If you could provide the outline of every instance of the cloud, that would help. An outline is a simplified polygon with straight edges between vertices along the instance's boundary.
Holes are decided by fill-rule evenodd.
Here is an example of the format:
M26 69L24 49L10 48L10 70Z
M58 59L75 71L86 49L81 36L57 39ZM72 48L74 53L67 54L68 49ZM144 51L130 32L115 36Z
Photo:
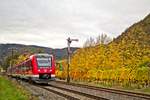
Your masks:
M102 33L106 33L112 37L116 37L122 33L125 29L134 23L144 18L148 14L150 10L150 5L149 7L150 1L148 0L126 0L122 1L118 0L0 0L0 43L19 43L39 45L43 46L47 46L57 48L66 47L66 40L69 36L73 38L78 38L80 42L72 43L72 46L82 46L85 40L90 37L95 37Z

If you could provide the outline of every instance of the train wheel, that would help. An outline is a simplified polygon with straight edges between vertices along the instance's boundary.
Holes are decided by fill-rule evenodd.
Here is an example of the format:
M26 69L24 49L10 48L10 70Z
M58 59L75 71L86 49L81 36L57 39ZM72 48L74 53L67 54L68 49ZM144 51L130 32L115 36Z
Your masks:
M29 79L29 83L32 84L33 84L33 81L30 77Z

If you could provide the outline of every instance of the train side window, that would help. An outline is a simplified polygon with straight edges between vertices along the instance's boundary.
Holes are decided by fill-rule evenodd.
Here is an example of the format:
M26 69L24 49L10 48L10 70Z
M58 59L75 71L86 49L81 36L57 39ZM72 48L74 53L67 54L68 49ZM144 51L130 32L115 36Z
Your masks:
M32 70L32 63L30 59L29 64L29 69Z
M24 71L24 62L22 65L22 71Z
M23 71L23 63L21 66L21 71Z
M26 63L24 63L24 72L26 69Z
M30 69L28 67L28 62L27 60L25 67L26 65L26 70Z
M28 62L26 62L26 70L29 70Z
M22 65L20 65L20 72L22 72Z
M30 71L30 63L29 65L30 61L27 61L26 66L28 71L29 69Z

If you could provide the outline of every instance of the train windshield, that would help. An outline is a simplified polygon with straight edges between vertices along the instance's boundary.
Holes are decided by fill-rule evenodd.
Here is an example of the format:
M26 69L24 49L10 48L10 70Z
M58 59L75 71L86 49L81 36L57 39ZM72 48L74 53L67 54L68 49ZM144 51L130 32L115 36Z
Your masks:
M51 62L51 57L38 57L37 60L38 67L50 67L52 63Z

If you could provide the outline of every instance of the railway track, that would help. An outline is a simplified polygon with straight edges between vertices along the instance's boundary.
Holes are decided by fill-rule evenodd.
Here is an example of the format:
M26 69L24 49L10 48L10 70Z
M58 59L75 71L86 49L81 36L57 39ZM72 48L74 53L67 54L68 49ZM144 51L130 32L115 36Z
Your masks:
M37 86L39 87L46 90L50 92L52 92L66 98L70 100L79 100L79 99L69 95L65 94L61 92L58 92L56 89L44 87L45 86Z
M64 97L68 99L69 100L110 100L102 97L101 97L93 95L86 93L85 93L78 91L70 89L64 87L54 86L55 85L43 86L39 85L37 86L46 90L54 93Z
M53 84L42 84L26 82L28 81L26 80L19 79L19 80L16 79L20 84L25 86L27 88L31 90L29 91L35 92L32 94L40 97L43 98L44 95L44 98L50 98L46 96L51 95L52 98L54 96L50 94L52 93L58 95L58 97L59 99L58 100L63 100L65 99L61 99L60 97L66 98L65 100L67 99L68 100L110 100L99 96L97 96L90 94L86 93L73 89L69 89L65 87L59 87L58 85L55 81L49 82L51 83L55 83ZM50 99L52 100L56 100L57 99ZM48 92L43 92L46 90ZM50 100L48 99L43 99L46 100ZM55 85L56 83L57 85Z
M96 96L94 99L96 99L101 100L97 98L96 97L98 97L102 98L106 100L106 99L109 100L107 99L116 100L150 100L150 94L138 93L127 91L115 89L111 89L107 88L97 87L86 85L81 84L69 83L69 84L65 82L61 81L54 81L56 82L52 82L48 85L55 87L56 88L60 88L64 90L67 90L69 89L70 93L72 91L76 91L80 92L80 94L84 93L82 94L86 93L88 97L95 96ZM65 86L65 89L64 88Z
M67 99L68 100L150 100L150 94L138 93L127 91L116 89L105 88L101 87L97 87L86 85L73 83L69 83L69 84L63 81L51 81L48 85L38 84L31 84L33 85L43 89L47 91L58 95ZM50 94L49 92L48 94Z

